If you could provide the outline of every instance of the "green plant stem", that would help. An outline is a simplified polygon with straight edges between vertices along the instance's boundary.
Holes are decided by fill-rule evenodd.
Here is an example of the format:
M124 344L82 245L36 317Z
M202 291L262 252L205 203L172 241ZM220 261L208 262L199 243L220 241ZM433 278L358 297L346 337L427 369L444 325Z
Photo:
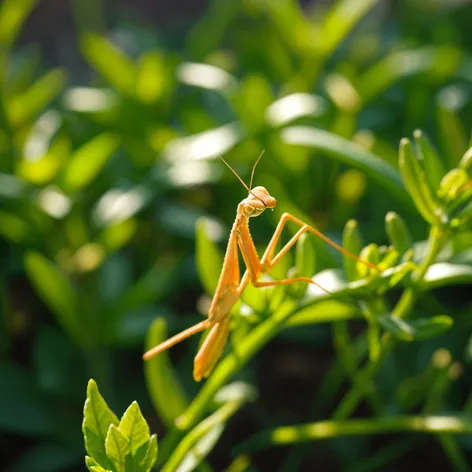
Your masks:
M333 295L322 294L301 307L294 302L284 303L274 315L267 319L251 331L249 335L238 345L236 349L219 362L213 373L208 379L192 402L185 411L176 421L176 426L165 439L160 447L159 462L163 463L176 447L187 431L195 425L208 408L214 396L223 385L260 349L271 339L277 335L286 320L303 308L322 302Z
M166 462L164 467L162 468L162 472L170 472L175 471L195 444L207 434L212 429L220 425L231 417L240 407L243 402L240 400L227 402L214 413L205 419L186 435L175 449L170 457Z
M472 422L468 417L452 416L419 416L400 415L388 417L361 419L354 419L342 421L322 421L303 425L282 427L259 432L237 447L235 453L251 452L269 447L347 436L357 436L404 432L442 433L457 434L472 434Z
M382 337L381 344L382 348L378 357L369 361L366 367L359 371L353 386L340 403L333 416L334 419L339 420L348 418L357 407L366 392L371 391L372 387L372 379L378 371L381 365L383 360L395 345L394 339L387 333ZM447 241L447 233L444 229L437 227L432 227L430 232L429 243L429 250L424 260L414 275L414 280L418 286L423 279L428 269L435 260ZM413 309L417 295L418 290L417 286L406 288L391 314L403 318L407 318Z

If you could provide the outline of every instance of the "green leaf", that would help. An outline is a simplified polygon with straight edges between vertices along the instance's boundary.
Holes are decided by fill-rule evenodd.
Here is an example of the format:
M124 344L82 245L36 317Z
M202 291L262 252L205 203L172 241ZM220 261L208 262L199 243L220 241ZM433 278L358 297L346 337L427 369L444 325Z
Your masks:
M102 468L101 466L93 466L89 468L90 472L115 472L110 470Z
M400 143L399 167L405 185L408 189L412 199L415 203L417 209L424 219L431 224L435 224L438 217L435 212L437 205L432 196L432 193L424 179L424 173L419 163L409 140L404 137Z
M194 470L209 453L213 448L223 432L227 420L245 403L241 400L231 400L224 404L215 412L199 423L190 431L186 435L174 450L162 469L162 472L171 472L175 471L184 472L190 472Z
M254 75L249 75L242 80L238 94L233 97L232 101L239 119L248 134L254 134L260 132L266 125L265 114L266 110L274 100L270 85L264 76Z
M132 60L110 42L106 39L98 35L90 33L85 33L80 40L80 45L82 53L88 61L103 78L113 87L122 93L134 96L135 88L136 67Z
M346 250L355 255L358 256L363 246L362 236L359 230L357 220L350 219L345 225L343 232L343 241L342 245ZM357 260L344 254L343 255L343 264L346 275L348 281L352 281L356 280L358 276L357 269Z
M84 437L86 451L93 459L106 468L111 468L111 464L106 452L105 443L110 425L118 426L119 420L110 409L101 395L95 381L91 379L88 384L87 389L87 397L84 408L84 417L82 426L82 430Z
M130 451L130 440L122 433L118 427L113 424L111 424L106 435L105 444L106 453L113 466L114 472L125 472L126 462L126 457Z
M437 190L441 181L441 180L446 172L445 166L433 145L421 130L414 130L414 138L418 154L422 160L428 182L433 190Z
M313 242L313 238L308 235L308 233L304 233L298 240L296 245L295 262L295 266L297 270L297 276L306 277L311 277L316 271L316 251Z
M0 210L0 235L5 238L10 240L14 243L19 243L27 241L31 234L32 230L30 223L16 214Z
M185 393L178 376L171 366L167 352L163 352L149 360L145 361L145 375L147 388L157 414L168 427L173 427L175 420L186 408L188 404ZM157 318L152 324L149 329L146 338L146 349L148 350L164 341L167 337L167 329L165 320L162 318Z
M296 244L295 251L295 274L290 274L290 276L311 278L316 271L316 250L312 236L305 232L299 239ZM308 283L297 283L287 287L290 294L295 298L301 298L306 290ZM275 309L279 306L273 308Z
M97 462L92 458L90 456L86 456L85 459L85 463L88 469L89 468L90 470L90 467L95 466L99 466L98 462Z
M441 315L426 319L420 319L409 321L408 322L395 316L389 315L382 315L379 319L380 324L389 332L398 339L405 341L415 341L422 340L437 336L449 329L452 325L453 321L451 317L445 315Z
M425 290L429 290L443 286L461 284L468 284L472 283L472 266L465 264L456 264L444 262L440 262L430 266L423 280L422 286Z
M175 470L178 472L193 472L205 458L213 449L224 431L224 424L219 423L212 427L188 452ZM169 472L173 469L163 468L163 472Z
M51 139L45 139L43 144L47 144L48 149L46 153L38 159L30 159L25 157L19 161L17 169L17 174L27 181L38 186L42 186L54 180L61 167L70 154L70 142L68 137L64 135L59 135ZM34 131L30 134L33 136L30 141L35 142Z
M90 472L112 472L112 471L105 469L96 462L95 460L88 456L86 456L86 465Z
M318 35L317 47L321 52L324 58L331 55L338 46L346 37L354 27L376 4L378 0L338 0L330 10L325 19Z
M447 415L430 416L418 415L414 416L406 415L385 416L373 418L352 419L341 421L334 421L330 420L301 424L293 426L284 426L259 432L242 443L235 450L236 454L243 452L253 452L270 447L308 442L312 443L318 440L347 436L371 435L377 437L381 434L408 432L420 432L434 434L448 433L465 435L472 433L472 422L467 415Z
M459 49L447 46L443 47L424 47L416 49L396 51L388 55L384 56L365 73L358 82L358 89L365 105L370 102L387 89L403 79L424 73L428 73L431 76L439 71L444 76L451 75L456 70L462 54Z
M468 147L468 137L458 113L455 94L453 90L446 88L441 90L438 96L437 107L437 117L443 150L448 160L450 168L455 167L459 162Z
M3 0L0 5L0 45L1 49L10 47L16 39L23 24L31 11L38 2L38 0Z
M197 271L201 282L207 294L213 295L215 292L222 268L223 262L223 258L221 252L215 243L209 238L209 229L208 220L201 218L197 221L196 234L196 255Z
M443 199L447 202L454 202L466 186L469 179L467 174L465 170L461 168L455 168L445 174L440 183L440 185L437 193L439 198Z
M85 187L94 179L116 150L119 144L120 140L116 135L109 133L102 133L81 146L71 157L64 175L64 185L70 191L76 191Z
M414 330L412 326L404 320L395 316L387 315L383 315L378 318L380 324L384 329L397 338L404 341L414 341Z
M28 251L25 256L25 265L27 274L38 293L50 309L56 316L59 322L72 338L80 345L87 345L89 342L89 336L79 315L78 309L79 305L76 292L65 275L50 261L38 252L34 251Z
M400 254L404 254L412 245L412 241L411 236L406 225L404 221L397 213L393 212L388 212L385 218L386 228L386 232L392 245L397 249Z
M346 164L359 169L363 171L389 193L399 202L408 209L412 209L412 203L403 185L399 174L394 167L388 164L375 155L348 140L327 131L306 126L293 126L285 128L282 132L282 140L290 144L304 146L323 151L330 156Z
M157 437L154 433L150 438L149 443L145 457L139 468L139 472L150 472L156 462L158 454L158 446Z
M135 469L138 470L138 466L145 458L150 438L150 432L149 427L140 410L138 403L135 400L128 408L123 415L120 421L119 428L122 433L129 439L130 452L133 457L133 464Z
M327 323L358 318L362 316L360 309L355 305L343 302L332 300L328 300L317 304L310 306L299 311L289 319L286 325L288 326L311 325L309 324Z
M463 155L459 164L459 167L463 168L469 175L472 169L472 147L470 147Z
M6 103L6 110L10 123L15 127L19 127L33 122L39 112L54 100L62 91L66 83L66 73L61 69L55 69L50 71L38 80L25 91L20 94L15 96Z
M453 323L453 319L449 316L445 315L439 315L431 318L425 319L419 319L411 321L410 323L413 327L415 331L415 340L422 340L427 339L438 336L452 327Z
M162 54L156 51L152 51L146 53L141 56L137 67L136 90L136 94L138 98L145 103L152 103L157 101L164 95L166 84L166 72Z

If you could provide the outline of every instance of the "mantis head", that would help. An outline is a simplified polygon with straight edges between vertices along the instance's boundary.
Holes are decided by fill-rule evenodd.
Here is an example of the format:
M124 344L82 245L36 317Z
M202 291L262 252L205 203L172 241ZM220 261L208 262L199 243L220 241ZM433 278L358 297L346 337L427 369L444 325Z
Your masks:
M273 209L276 205L276 199L270 195L268 191L263 186L257 186L251 189L256 167L264 152L262 151L255 163L252 169L250 183L248 187L245 183L232 167L221 157L220 158L239 180L244 187L248 190L249 194L247 198L240 203L240 209L242 205L243 213L248 217L252 217L259 216L266 208Z
M255 186L249 193L248 197L244 201L244 212L247 217L254 217L258 216L266 209L272 209L276 207L277 202L275 198L270 195L268 191L264 187L260 186Z

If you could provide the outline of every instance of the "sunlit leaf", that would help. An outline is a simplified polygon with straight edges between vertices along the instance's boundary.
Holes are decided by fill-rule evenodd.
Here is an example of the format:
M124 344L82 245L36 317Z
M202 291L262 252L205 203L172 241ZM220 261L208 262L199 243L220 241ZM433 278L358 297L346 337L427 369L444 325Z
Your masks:
M158 453L158 446L157 437L154 433L150 439L146 453L144 459L140 465L138 471L141 472L150 472L154 466L156 462Z
M25 257L25 264L27 273L34 286L44 301L55 315L68 334L80 344L87 344L89 336L84 328L83 322L80 318L79 313L79 304L76 293L66 276L62 273L58 267L39 253L35 251L28 251Z
M397 338L404 341L417 341L440 335L451 327L453 323L453 319L445 315L436 316L426 319L419 319L406 321L395 316L387 315L383 315L378 318L381 325L390 333Z
M126 458L130 451L130 441L121 431L118 427L111 423L105 441L105 445L106 453L112 464L114 471L119 472L125 472Z
M410 50L396 51L384 57L364 74L358 84L358 89L363 99L364 103L370 102L386 89L402 79L426 72L432 74L440 71L447 76L456 70L461 58L461 54L458 49L445 46L437 48L426 47Z
M68 138L64 136L59 136L51 142L49 148L45 154L36 159L33 159L25 157L19 162L18 169L18 175L27 181L37 185L43 185L50 182L55 178L68 155L70 150L70 143Z
M148 52L141 57L137 66L136 90L136 94L139 99L146 103L151 103L160 99L164 92L166 85L167 73L163 59L162 54L158 52L152 51L153 52Z
M9 47L15 40L21 27L31 11L39 0L4 0L0 5L0 45L3 47Z
M10 240L16 243L20 243L25 241L30 233L32 228L28 222L21 217L13 213L8 212L0 210L0 235L5 238Z
M40 111L54 100L64 88L66 81L66 75L64 70L60 69L53 69L39 79L25 91L20 94L13 97L7 104L7 114L12 125L16 127L19 127L33 121Z
M120 141L118 137L110 133L102 133L89 141L83 145L72 155L64 175L64 185L71 191L76 191L88 185L96 176L105 165L116 150Z
M291 326L306 325L320 323L326 323L343 320L347 320L360 317L362 316L359 308L354 305L334 300L329 300L303 309L298 312L287 321L287 326Z
M215 243L210 239L209 234L210 228L206 219L201 219L197 221L196 240L196 259L199 278L206 291L209 295L213 295L215 292L222 268L223 258L219 249Z
M188 403L182 386L176 373L170 364L169 357L167 352L162 352L149 360L145 361L145 374L148 391L156 411L161 419L170 427L174 425L175 420L185 409ZM157 318L152 324L149 329L146 338L146 349L151 349L162 342L167 338L167 329L166 324L163 318Z
M412 204L410 199L404 188L399 174L394 167L388 164L373 154L343 138L329 132L316 128L304 126L293 126L284 129L282 132L282 139L288 143L295 145L307 146L311 148L323 151L328 155L346 164L357 168L364 171L385 190L391 194L391 196L401 203L407 208L411 208Z
M90 380L87 387L87 398L84 408L84 417L82 426L82 430L84 437L86 452L101 465L107 468L111 468L111 463L107 455L105 447L105 442L110 425L118 425L119 421L115 414L111 411L100 393L97 385L94 380Z
M327 56L333 52L339 44L353 28L377 2L377 0L338 0L330 10L319 33L318 38L319 43L317 46L321 51L323 55Z
M468 284L472 283L472 266L465 264L456 264L445 262L441 262L431 265L424 278L424 288L429 290L442 286L458 284Z
M138 404L135 400L128 408L123 415L120 421L119 426L120 431L129 439L129 444L131 455L133 456L135 468L142 461L143 461L146 454L150 437L150 429L143 416Z
M190 431L189 431L184 439L173 452L171 456L162 469L163 472L179 471L180 472L189 472L195 469L210 452L213 448L223 432L226 421L242 406L243 402L239 400L231 400L224 404L216 411L198 424Z
M130 95L134 95L135 89L136 66L129 57L128 57L119 49L106 39L93 33L87 33L82 36L80 43L82 52L88 61L107 82L121 92Z

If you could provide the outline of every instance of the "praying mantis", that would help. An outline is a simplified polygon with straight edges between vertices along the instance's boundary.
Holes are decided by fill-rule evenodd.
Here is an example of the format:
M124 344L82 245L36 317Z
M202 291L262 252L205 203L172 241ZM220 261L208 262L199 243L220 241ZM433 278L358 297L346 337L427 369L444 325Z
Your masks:
M304 282L313 284L325 292L330 293L312 279L305 277L292 277L279 280L263 281L259 280L260 276L268 273L295 244L304 233L310 232L342 253L372 268L377 269L375 265L361 259L337 244L316 229L289 213L284 213L279 221L275 231L261 259L259 259L249 228L249 219L260 215L267 209L274 209L277 202L263 186L252 187L255 170L263 154L261 152L252 169L249 187L227 162L221 158L228 168L232 171L248 192L248 196L239 203L234 223L231 230L217 287L210 306L207 318L154 347L143 355L143 359L147 360L191 336L205 330L210 329L195 358L193 375L195 380L199 381L210 375L223 351L229 332L230 312L249 283L256 287L266 287ZM276 255L276 247L285 226L290 221L301 227ZM238 248L247 269L241 279L238 257Z

